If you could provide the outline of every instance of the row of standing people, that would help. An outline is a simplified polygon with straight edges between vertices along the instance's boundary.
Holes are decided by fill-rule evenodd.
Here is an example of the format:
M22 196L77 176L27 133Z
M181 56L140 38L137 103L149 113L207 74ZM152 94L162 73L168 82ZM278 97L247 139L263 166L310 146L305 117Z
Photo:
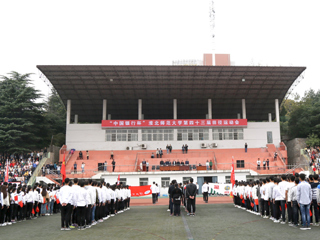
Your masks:
M306 175L297 173L294 175L283 175L279 178L270 177L256 181L244 182L236 182L232 191L234 198L235 207L244 209L253 214L258 215L266 219L271 219L274 223L287 224L291 227L297 228L301 222L301 230L308 230L313 222L309 219L313 209L315 217L315 222L313 226L319 226L319 212L318 205L320 205L320 195L318 179L318 175L310 175L308 181L306 181Z

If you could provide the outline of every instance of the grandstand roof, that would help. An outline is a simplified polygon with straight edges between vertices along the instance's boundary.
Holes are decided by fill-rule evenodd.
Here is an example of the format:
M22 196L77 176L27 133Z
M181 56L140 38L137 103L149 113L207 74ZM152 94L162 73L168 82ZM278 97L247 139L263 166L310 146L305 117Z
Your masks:
M138 113L138 99L143 99L142 111L145 119L173 119L173 99L177 98L178 106L178 119L204 119L208 111L207 99L212 99L212 118L217 119L233 119L237 117L237 113L241 113L241 99L246 99L246 112L248 121L262 121L268 119L268 113L272 113L273 117L275 112L275 98L281 103L292 84L306 68L302 67L272 67L250 66L189 66L113 65L100 66L86 65L65 66L61 65L40 65L36 67L47 77L57 91L65 105L68 99L72 99L72 116L78 114L80 122L101 122L102 116L102 100L107 98L107 113L112 115L112 119L137 119Z

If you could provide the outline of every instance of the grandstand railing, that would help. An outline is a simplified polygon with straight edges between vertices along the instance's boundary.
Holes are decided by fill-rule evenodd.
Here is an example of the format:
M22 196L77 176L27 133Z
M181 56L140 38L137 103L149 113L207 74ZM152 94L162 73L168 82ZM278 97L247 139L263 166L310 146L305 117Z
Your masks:
M29 180L27 185L29 185L33 186L36 181L36 177L39 176L39 172L42 173L42 168L46 163L49 158L50 160L50 152L48 152L47 155L47 157L42 158L41 162L40 160L38 165L39 166L37 166Z

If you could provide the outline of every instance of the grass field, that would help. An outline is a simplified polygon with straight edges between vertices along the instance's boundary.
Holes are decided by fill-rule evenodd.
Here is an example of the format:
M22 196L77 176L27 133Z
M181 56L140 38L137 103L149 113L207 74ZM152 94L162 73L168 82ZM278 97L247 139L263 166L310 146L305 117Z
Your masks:
M310 230L304 231L290 227L287 224L283 225L274 223L270 219L265 219L234 207L233 204L206 204L202 205L197 205L196 217L188 217L182 207L182 216L178 217L170 217L166 206L134 206L128 211L122 213L84 231L79 231L74 229L71 231L60 231L60 214L40 218L15 224L10 226L0 227L0 239L8 239L21 240L25 239L40 240L62 239L69 240L77 240L86 239L90 240L101 239L135 239L139 240L150 239L162 239L173 240L198 239L202 240L211 239L234 239L288 239L292 238L299 239L310 239L316 237L320 232L320 227L314 227Z

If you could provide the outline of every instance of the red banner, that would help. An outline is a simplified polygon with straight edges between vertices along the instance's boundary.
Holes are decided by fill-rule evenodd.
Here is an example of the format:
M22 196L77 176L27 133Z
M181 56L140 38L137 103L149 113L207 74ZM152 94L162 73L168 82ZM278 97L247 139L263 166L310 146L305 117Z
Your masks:
M143 186L131 186L129 187L131 191L131 196L133 197L144 196L152 194L151 189L151 185L147 185Z
M139 127L238 127L236 126L243 127L247 127L247 119L183 119L175 120L169 119L171 120L102 120L101 124L102 128L116 128Z

